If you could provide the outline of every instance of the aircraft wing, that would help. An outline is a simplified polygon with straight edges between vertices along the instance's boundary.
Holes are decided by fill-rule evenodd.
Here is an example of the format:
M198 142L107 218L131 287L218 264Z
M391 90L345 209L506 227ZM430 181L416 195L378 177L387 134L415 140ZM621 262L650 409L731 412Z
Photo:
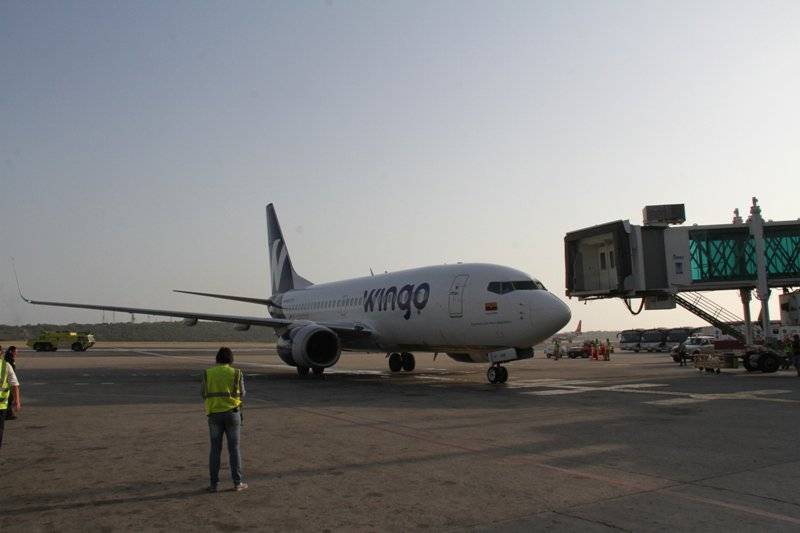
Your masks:
M147 315L166 316L183 318L190 321L210 321L231 323L243 325L271 327L276 329L285 328L307 322L288 319L230 315L223 315L185 311L178 311L90 304L40 301L30 300L22 296L25 301L31 304L97 310L117 311L126 313ZM341 335L366 337L372 334L365 326L358 324L330 324L313 322L326 327Z

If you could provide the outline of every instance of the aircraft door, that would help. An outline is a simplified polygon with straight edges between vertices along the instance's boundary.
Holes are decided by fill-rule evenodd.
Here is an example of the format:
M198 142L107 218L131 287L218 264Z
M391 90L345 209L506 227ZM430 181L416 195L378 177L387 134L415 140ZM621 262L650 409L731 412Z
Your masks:
M449 293L449 313L451 318L459 318L463 316L463 294L469 275L457 275L453 281Z

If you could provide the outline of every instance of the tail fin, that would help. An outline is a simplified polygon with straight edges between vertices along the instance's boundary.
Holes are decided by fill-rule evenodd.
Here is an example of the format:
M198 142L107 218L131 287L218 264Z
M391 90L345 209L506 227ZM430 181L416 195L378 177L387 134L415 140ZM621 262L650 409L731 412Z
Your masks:
M579 320L579 322L576 329L574 333L577 334L581 334L582 332L582 320Z
M293 289L303 288L313 284L297 274L294 270L292 264L273 205L269 203L266 207L268 235L268 249L270 262L272 294L277 295Z

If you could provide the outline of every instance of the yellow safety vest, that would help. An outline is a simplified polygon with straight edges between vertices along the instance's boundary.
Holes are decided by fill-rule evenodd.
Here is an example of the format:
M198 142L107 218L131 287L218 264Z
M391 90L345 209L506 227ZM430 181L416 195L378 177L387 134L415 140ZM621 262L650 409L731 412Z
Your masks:
M220 364L206 370L203 375L202 390L202 396L204 400L206 412L208 414L230 411L241 406L242 372L226 364Z
M10 394L10 388L8 384L8 362L2 359L0 365L0 410L5 410L8 406L8 402Z

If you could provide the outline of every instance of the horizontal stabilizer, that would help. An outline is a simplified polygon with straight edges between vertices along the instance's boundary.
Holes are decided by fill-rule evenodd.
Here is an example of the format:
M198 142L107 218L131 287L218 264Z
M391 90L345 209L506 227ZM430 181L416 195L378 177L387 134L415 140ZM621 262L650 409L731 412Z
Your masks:
M220 294L190 291L180 290L173 290L173 292L216 298L243 302L276 307L281 308L275 302L269 299L264 299Z

